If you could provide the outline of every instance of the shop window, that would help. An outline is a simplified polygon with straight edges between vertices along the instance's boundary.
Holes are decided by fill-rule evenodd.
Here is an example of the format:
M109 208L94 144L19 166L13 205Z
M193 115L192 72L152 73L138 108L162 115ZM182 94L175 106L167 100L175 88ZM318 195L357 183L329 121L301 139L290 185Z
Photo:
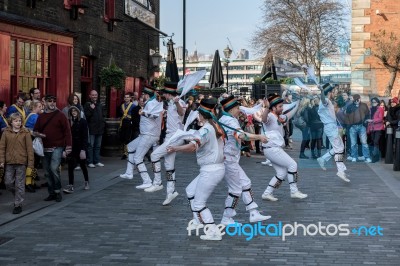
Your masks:
M18 90L25 92L29 92L29 89L33 87L43 88L43 80L49 77L49 51L48 46L40 43L32 43L19 40L12 40L10 43L10 71L12 88Z
M84 79L92 79L93 75L93 61L91 58L84 56L82 56L80 60L81 64L81 78Z

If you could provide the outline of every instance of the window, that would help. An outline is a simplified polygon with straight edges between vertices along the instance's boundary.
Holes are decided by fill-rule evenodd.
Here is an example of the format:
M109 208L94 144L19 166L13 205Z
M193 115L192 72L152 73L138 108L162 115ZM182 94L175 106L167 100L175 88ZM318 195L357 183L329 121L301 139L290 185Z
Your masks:
M40 87L43 81L43 79L49 77L49 46L44 44L27 42L22 40L12 40L10 44L10 72L12 83L17 89L25 92L29 92L29 89L33 87Z
M107 22L109 22L109 20L115 18L115 0L104 0L104 20Z
M81 78L84 78L91 79L93 75L93 62L89 57L83 56L82 55L80 62L81 60Z

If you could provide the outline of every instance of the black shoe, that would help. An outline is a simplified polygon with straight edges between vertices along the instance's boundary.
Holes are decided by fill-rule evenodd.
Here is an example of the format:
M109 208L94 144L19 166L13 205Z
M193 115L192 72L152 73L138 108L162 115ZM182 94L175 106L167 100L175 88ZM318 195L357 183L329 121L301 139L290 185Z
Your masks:
M22 211L22 207L21 206L17 206L16 208L15 206L12 213L15 214L20 214Z
M34 179L36 181L40 181L40 176L37 175Z
M62 197L61 193L56 193L55 197L55 201L57 202L61 202L62 201Z
M56 195L52 194L50 195L46 198L45 197L44 201L49 201L56 200Z
M31 184L25 186L25 191L31 193L35 193L36 192L34 186Z
M42 184L41 183L41 187L48 187L48 183L47 182Z
M35 190L38 189L40 189L40 186L39 186L35 184L34 183L33 187Z
M299 158L302 159L309 159L309 157L304 154L300 154Z

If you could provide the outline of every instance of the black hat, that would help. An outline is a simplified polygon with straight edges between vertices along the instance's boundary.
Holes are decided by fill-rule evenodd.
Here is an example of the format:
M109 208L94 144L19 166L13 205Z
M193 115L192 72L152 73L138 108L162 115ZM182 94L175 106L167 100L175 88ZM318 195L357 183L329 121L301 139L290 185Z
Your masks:
M322 86L324 95L326 95L330 92L336 87L334 86L333 85L329 83L326 83Z
M284 101L279 95L275 94L276 95L272 95L268 97L269 105L270 103L269 109L273 109L271 108L279 104L284 102Z
M218 103L216 98L208 98L206 99L202 99L200 103L199 110L203 109L204 110L211 112L214 112L214 110Z
M156 89L152 87L149 85L145 85L143 89L143 93L145 93L151 96L153 96L156 90Z
M233 95L228 96L230 97L224 99L220 102L224 111L228 112L228 111L236 106L239 106L240 104L237 100Z
M170 94L175 95L179 94L177 92L177 87L178 83L176 82L172 82L168 81L164 83L164 86L162 90L161 91L165 93L169 93Z
M48 94L45 96L45 99L46 101L51 99L56 100L56 96Z

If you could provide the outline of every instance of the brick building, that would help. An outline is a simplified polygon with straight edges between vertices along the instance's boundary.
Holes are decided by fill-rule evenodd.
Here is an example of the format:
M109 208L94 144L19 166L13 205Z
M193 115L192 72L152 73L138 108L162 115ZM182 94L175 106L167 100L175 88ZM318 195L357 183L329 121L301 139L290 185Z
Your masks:
M124 70L127 76L125 89L129 91L140 91L142 85L139 81L139 76L147 79L153 75L154 69L151 65L150 51L158 50L159 43L159 37L162 32L158 30L159 24L159 0L25 0L15 1L5 0L0 2L0 98L10 105L19 89L26 92L32 87L38 87L43 95L49 93L57 95L59 108L63 108L66 104L68 95L72 92L81 93L82 102L86 101L88 93L92 89L99 90L102 101L116 105L119 100L117 94L111 94L104 88L100 89L99 70L113 62Z
M358 93L366 95L374 95L383 96L390 77L389 71L380 63L378 59L371 55L374 48L374 42L370 39L374 38L374 33L378 33L380 30L384 30L388 33L393 32L400 39L400 1L396 0L352 0L352 40L351 44L352 68L352 83L351 85L352 93ZM392 93L392 97L397 96L400 92L400 77L399 73L393 87Z

